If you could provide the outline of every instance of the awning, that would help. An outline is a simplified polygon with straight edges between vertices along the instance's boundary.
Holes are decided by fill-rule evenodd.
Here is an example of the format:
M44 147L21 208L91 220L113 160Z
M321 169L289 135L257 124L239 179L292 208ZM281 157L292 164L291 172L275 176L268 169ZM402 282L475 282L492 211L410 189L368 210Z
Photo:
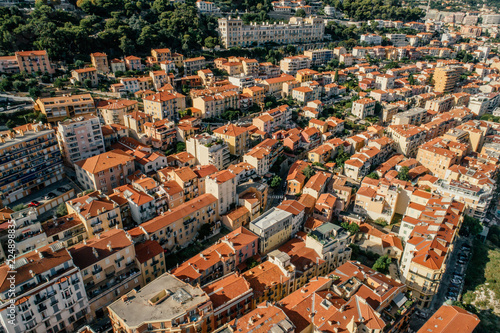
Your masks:
M113 273L115 272L115 268L114 266L110 266L104 269L106 275L107 274Z
M394 303L399 307L400 307L406 303L407 299L402 292L393 299Z

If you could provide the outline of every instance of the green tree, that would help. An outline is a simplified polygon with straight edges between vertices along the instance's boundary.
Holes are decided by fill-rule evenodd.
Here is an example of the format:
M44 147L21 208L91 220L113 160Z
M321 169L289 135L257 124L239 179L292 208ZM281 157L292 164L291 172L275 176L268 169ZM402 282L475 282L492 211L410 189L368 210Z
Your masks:
M56 79L55 80L53 84L55 88L59 89L64 87L65 85L64 81L62 79L58 78Z
M334 78L334 82L335 82L337 83L339 79L339 76L338 69L335 70Z
M310 166L309 165L303 169L302 172L305 176L307 180L308 179L315 175L316 171Z
M358 233L360 229L358 224L355 223L343 222L342 221L341 225L343 228L350 232L351 235L354 235Z
M185 151L186 147L185 143L183 142L177 142L176 147L176 152L179 153Z
M388 225L387 221L383 218L377 218L374 222L374 223L384 227Z
M379 178L378 174L375 172L373 172L369 174L366 177L373 179L378 180Z
M372 268L373 269L377 271L385 274L388 273L388 268L392 261L393 260L386 255L383 256L379 257L374 264Z
M209 223L206 223L202 224L198 232L198 239L202 240L208 237L212 234L212 228L210 224Z
M466 231L472 235L475 236L479 234L483 231L483 227L479 219L473 217L468 215L465 215L461 229L462 232L462 230Z
M87 88L91 88L92 86L92 81L89 79L85 79L83 82L83 87Z
M31 98L35 99L34 100L40 96L41 94L41 89L38 87L33 87L29 88L28 92Z
M302 18L306 17L306 13L304 9L299 9L295 12L295 16L298 17L302 17Z
M413 73L410 73L409 78L408 76L408 81L410 85L415 85L416 83L416 81L413 75Z
M280 186L282 180L280 176L275 175L272 180L270 185L272 189L273 188L276 188Z
M205 38L204 42L204 46L211 49L215 47L218 43L218 39L215 37L209 36Z
M56 215L59 217L64 216L68 214L67 207L65 203L61 203L57 208L56 211Z
M76 60L74 63L74 67L77 68L82 68L85 64L86 63L82 60Z
M409 181L410 179L409 171L409 167L405 166L402 166L398 173L398 178L401 180L405 181Z

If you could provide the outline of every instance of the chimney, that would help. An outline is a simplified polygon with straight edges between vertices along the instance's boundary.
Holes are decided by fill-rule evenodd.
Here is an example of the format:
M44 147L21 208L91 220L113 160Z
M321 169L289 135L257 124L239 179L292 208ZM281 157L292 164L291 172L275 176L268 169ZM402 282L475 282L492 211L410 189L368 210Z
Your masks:
M107 247L110 252L114 251L113 250L111 242L112 241L108 242Z
M94 248L92 248L93 255L97 258L99 257L97 250Z

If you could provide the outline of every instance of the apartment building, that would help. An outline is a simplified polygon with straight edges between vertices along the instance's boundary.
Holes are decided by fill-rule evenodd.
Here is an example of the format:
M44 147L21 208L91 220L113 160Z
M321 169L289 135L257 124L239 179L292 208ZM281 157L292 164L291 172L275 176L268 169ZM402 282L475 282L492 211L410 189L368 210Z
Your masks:
M52 333L66 330L74 331L86 322L89 318L89 302L85 292L83 280L79 269L66 248L60 243L54 243L23 255L16 258L15 266L11 268L6 264L0 265L0 274L2 278L2 283L0 287L0 299L2 303L0 307L0 322L3 331L9 333L21 332Z
M483 221L486 219L486 214L491 204L493 189L492 185L487 183L480 186L471 184L466 180L457 180L451 179L446 181L441 179L437 181L435 192L445 197L452 198L466 205L463 213Z
M375 220L381 218L390 224L396 212L400 195L400 188L394 185L392 185L382 180L378 186L370 186L362 185L356 193L355 203L353 209L354 213L369 217L370 219Z
M175 92L172 93L164 91L147 97L143 99L144 105L144 112L147 114L152 116L155 121L158 120L168 119L172 121L178 121L180 117L178 113L186 108L186 100L185 96L179 93Z
M388 74L384 74L376 76L375 81L375 88L378 89L384 90L393 89L394 87L396 77L392 75Z
M441 179L444 179L447 172L452 165L459 164L464 156L468 153L469 149L468 145L439 138L435 138L419 147L416 158L419 163L431 171L433 175Z
M114 229L103 233L98 237L77 245L69 249L72 258L76 266L80 269L87 298L89 299L91 318L101 317L107 313L107 306L123 295L135 288L139 288L145 284L142 280L141 272L137 264L134 245L125 231L118 229Z
M368 44L371 45L380 45L382 41L382 36L375 34L364 34L360 36L360 42L363 43L363 42Z
M49 123L56 123L67 118L72 118L76 116L80 116L96 112L93 97L89 94L83 94L81 95L71 95L58 97L38 98L35 103L35 110L38 110L46 116Z
M236 188L237 184L236 177L234 174L227 170L223 170L216 173L210 175L206 180L205 185L205 189L206 193L209 193L216 197L218 201L219 215L225 214L235 207L238 202L238 198L236 194Z
M212 332L229 322L235 317L243 315L249 311L252 307L253 291L250 285L243 276L242 276L234 272L210 284L203 287L203 289L209 296L213 306L213 314L214 320L211 324Z
M390 138L394 141L396 147L396 151L400 154L410 157L416 156L418 148L425 142L427 134L425 130L419 127L412 125L391 125L387 127L387 133Z
M352 107L351 113L357 117L357 118L364 119L369 116L374 116L375 112L376 101L371 99L365 98L361 99L353 102Z
M170 272L181 280L194 285L205 285L217 280L226 275L237 270L237 266L245 262L247 259L257 255L259 238L251 232L245 228L239 227L227 235L221 238L220 242L218 242L189 259Z
M87 87L96 87L98 86L98 82L97 69L93 67L88 67L86 68L76 69L71 71L72 78L71 79L72 83L76 84L77 81L80 85L87 85L87 82L90 82Z
M424 123L428 122L428 114L426 108L420 108L416 107L404 112L397 113L392 116L392 125L412 125L419 126Z
M99 118L91 114L60 121L57 130L57 137L62 156L65 162L71 166L76 162L105 152L105 146L100 123Z
M230 161L230 154L229 145L214 135L210 135L206 133L203 133L190 138L186 142L186 151L191 154L196 158L197 164L206 165L210 164L215 166L218 170L222 170L226 169Z
M292 234L293 214L277 208L272 208L260 216L256 219L250 222L249 229L260 238L260 253L265 254L277 248L289 240Z
M115 73L118 72L125 72L126 70L125 61L121 59L115 58L110 61L111 72Z
M400 268L403 282L412 290L412 294L420 308L427 308L438 290L457 236L463 220L464 205L450 198L430 198L425 205L410 205L406 215L403 219L402 227L399 232L399 236L405 241L404 253L400 262Z
M313 65L317 66L326 64L335 57L334 52L335 51L328 49L319 49L315 50L308 50L304 51L304 56L308 57L310 60L312 65ZM309 68L309 66L308 66L304 68ZM289 74L291 73L286 73Z
M110 229L123 228L123 223L119 205L105 196L96 191L70 200L65 203L69 214L75 214L85 227L86 229L88 238L98 237L100 233L110 230Z
M114 201L114 200L121 202L126 201L130 210L130 215L132 219L135 223L140 224L149 220L156 216L157 216L157 209L162 210L163 207L157 207L157 203L154 197L145 192L135 189L133 185L128 184L113 189L114 194L109 197ZM123 199L119 201L118 198Z
M38 72L53 74L56 72L52 65L49 58L46 50L37 50L35 51L23 51L15 52L15 56L21 73L34 74Z
M204 69L206 65L206 61L205 57L202 56L200 57L186 59L185 58L183 62L184 70L184 74L187 75L193 75L197 73L200 70Z
M131 55L124 58L125 66L128 69L126 70L131 70L138 71L143 70L144 66L142 63L142 59L141 58L136 56Z
M434 82L434 90L437 92L446 93L453 92L463 70L463 68L456 66L453 67L447 66L445 67L439 67L434 70L433 78Z
M108 306L110 320L114 331L119 332L138 332L143 333L155 330L161 330L165 332L200 332L204 333L212 331L211 327L207 327L207 322L213 321L213 305L207 293L198 286L192 286L170 274L166 273L151 282L138 291L133 290Z
M97 104L97 108L105 124L111 125L112 124L116 124L125 125L125 121L124 119L126 115L134 112L138 112L138 102L133 100L123 99L109 100L101 101Z
M16 127L11 131L0 132L0 199L3 205L8 205L26 196L63 179L64 173L62 165L61 153L58 147L56 135L50 124L28 124L22 126Z
M264 107L265 91L266 90L262 87L256 86L251 86L253 87L244 88L243 91L244 94L248 94L252 98L253 104L255 104L262 108Z
M106 53L98 52L94 52L96 53L91 53L90 58L91 56L91 62L94 68L96 68L98 72L103 73L108 73L110 72L110 68L108 62L107 54Z
M234 91L227 91L212 95L196 97L193 101L193 107L200 110L201 114L203 118L220 117L226 110L231 109L235 110L239 108L240 105L239 100L239 94Z
M298 70L310 68L311 66L311 58L307 56L305 54L303 55L291 56L283 58L280 62L280 68L283 73L290 75L294 75L296 74Z
M150 220L131 230L130 233L134 239L140 240L149 239L157 241L164 249L171 251L188 246L196 236L198 231L203 224L209 224L212 226L217 226L217 222L219 218L217 205L218 201L212 194L207 193L183 203L167 212Z
M149 283L157 278L161 275L165 273L166 269L165 264L165 256L164 249L160 246L158 242L150 240L146 240L146 241L135 244L135 248L136 258L137 263L140 268L142 276L142 280L145 285Z
M114 188L125 184L127 177L135 172L134 157L118 149L110 151L79 161L74 164L77 178L80 184L86 189L92 189L100 191L105 194L111 194L113 189Z
M325 26L322 19L313 17L306 18L292 17L288 23L271 24L267 23L259 24L254 23L249 25L243 23L242 19L238 17L236 18L230 16L226 18L220 18L218 22L218 26L219 37L224 47L229 48L238 46L243 47L265 44L271 42L282 44L309 43L322 41L324 37L324 32Z
M418 333L434 332L437 333L444 333L450 329L456 332L473 333L475 329L479 324L480 320L478 316L455 305L444 304L435 312L431 316L417 332Z

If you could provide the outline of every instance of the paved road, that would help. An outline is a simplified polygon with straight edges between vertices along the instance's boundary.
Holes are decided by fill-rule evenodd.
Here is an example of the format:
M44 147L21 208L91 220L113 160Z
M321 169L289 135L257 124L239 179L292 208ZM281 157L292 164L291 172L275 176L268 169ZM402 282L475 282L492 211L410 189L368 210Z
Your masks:
M13 95L4 93L0 93L0 98L7 98L14 101L23 102L28 102L32 103L33 101L31 97L26 97Z
M458 264L458 255L462 252L461 247L464 243L471 245L470 238L462 237L457 240L453 251L447 265L445 273L442 278L440 286L437 293L434 298L430 308L433 312L437 310L445 301L445 296L447 292L451 282L453 273L457 271L465 275L467 264L463 265ZM462 288L463 284L459 287Z

